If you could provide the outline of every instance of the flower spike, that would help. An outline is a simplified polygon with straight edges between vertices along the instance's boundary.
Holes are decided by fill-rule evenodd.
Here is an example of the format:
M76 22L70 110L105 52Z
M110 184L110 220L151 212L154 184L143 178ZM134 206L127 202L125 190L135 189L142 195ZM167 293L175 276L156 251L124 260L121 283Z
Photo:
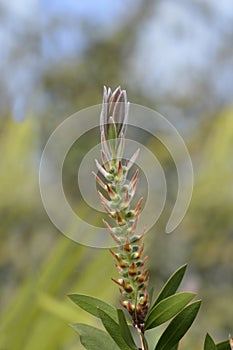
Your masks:
M149 302L148 293L146 289L148 282L148 271L145 267L147 257L143 257L144 246L142 240L146 229L144 229L141 234L136 234L137 226L141 210L142 202L142 198L139 199L134 210L130 207L132 199L136 193L139 172L137 168L130 181L127 178L128 172L134 164L139 154L139 148L133 155L125 165L124 162L123 153L125 141L125 136L128 118L129 107L126 91L121 89L120 86L113 91L104 87L103 102L100 119L101 141L103 166L96 159L96 166L105 179L103 182L95 173L96 182L108 193L108 200L99 190L98 192L102 205L109 217L115 220L115 227L112 227L107 221L103 220L103 222L117 246L115 249L110 249L110 253L113 255L120 278L112 280L119 286L122 299L121 304L128 311L132 318L133 324L138 329L143 330L145 320L149 307Z

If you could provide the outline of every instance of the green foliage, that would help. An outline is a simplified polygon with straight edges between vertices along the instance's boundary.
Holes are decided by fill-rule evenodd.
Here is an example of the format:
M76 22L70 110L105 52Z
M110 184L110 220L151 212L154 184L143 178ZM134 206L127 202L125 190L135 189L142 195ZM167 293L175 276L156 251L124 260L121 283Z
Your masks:
M229 340L216 344L209 334L207 333L204 344L204 350L231 350L230 343L229 345Z
M178 314L170 323L160 338L155 348L155 350L169 350L179 342L188 330L192 324L197 315L198 311L200 307L201 301L197 301L189 305Z
M104 350L118 350L120 349L112 339L107 333L101 330L91 326L83 324L72 324L71 327L79 334L82 345L88 350L95 350L99 349Z
M126 320L124 312L120 309L117 310L118 316L118 323L120 327L120 332L124 339L127 344L133 349L137 349L136 345L134 341L128 325Z
M204 346L204 350L217 350L217 348L213 340L210 336L211 335L207 334L205 340Z
M179 312L193 299L195 295L194 293L182 292L183 293L176 294L164 299L153 307L149 312L145 323L145 330L150 329L156 327L169 320Z
M185 273L185 271L187 267L186 263L185 265L181 266L178 270L174 272L165 284L163 288L161 290L159 294L152 307L153 309L155 305L156 305L162 300L170 296L176 292L182 280Z
M159 293L156 300L149 310L146 318L144 327L140 335L142 342L143 340L145 350L150 350L146 338L147 331L158 326L167 321L171 320L165 329L155 345L154 350L178 350L180 341L189 329L194 321L201 305L201 301L199 300L187 305L195 296L195 293L185 292L176 293L184 275L186 264L173 273ZM138 348L132 335L124 313L122 309L116 309L112 306L96 298L79 294L68 295L72 301L87 312L95 316L100 318L107 333L105 333L101 330L88 326L77 324L71 326L80 334L80 341L87 350L105 349L108 345L110 349L111 342L114 342L115 349L128 350L137 350ZM230 350L229 341L217 344L215 344L212 338L207 333L204 344L204 350ZM101 348L103 340L105 340L105 345ZM153 293L151 291L151 299Z
M175 294L183 278L186 267L186 264L173 273L160 292L155 302L151 307L146 318L145 324L140 336L144 343L145 350L149 350L146 338L146 331L159 326L166 321L171 320L169 324L165 329L156 344L154 350L178 350L179 342L190 328L196 317L202 301L196 301L186 306L194 298L195 294L188 292L183 292ZM115 342L115 347L117 344L117 349L126 350L138 350L137 346L131 332L124 313L122 309L116 309L112 306L96 298L79 294L74 294L69 296L72 301L89 313L100 318L104 327L108 334L105 334L107 345L110 339ZM89 350L94 350L94 343L98 349L103 338L103 331L94 329L91 327L78 324L72 326L80 335L81 343ZM204 350L229 350L229 343L226 342L216 345L210 336L207 333L204 346Z
M71 294L73 295L68 295L68 296L73 302L86 311L91 314L97 317L99 317L99 309L102 310L110 316L113 320L117 322L118 318L117 313L114 307L107 303L99 299L89 296L81 294Z
M105 312L100 309L99 312L100 317L103 324L105 328L117 345L123 350L133 350L131 349L133 348L129 347L121 333L119 324L117 323L109 316Z
M178 350L179 347L179 343L177 344L170 349L172 350Z
M231 350L231 348L228 339L227 341L223 341L223 342L217 344L217 350Z

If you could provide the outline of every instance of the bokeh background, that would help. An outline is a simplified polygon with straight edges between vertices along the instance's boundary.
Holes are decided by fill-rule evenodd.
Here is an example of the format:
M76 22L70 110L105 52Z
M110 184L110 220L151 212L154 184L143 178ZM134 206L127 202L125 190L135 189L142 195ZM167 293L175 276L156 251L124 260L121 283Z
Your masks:
M38 182L38 169L42 150L50 134L65 118L81 109L101 102L103 85L126 88L130 101L156 109L174 124L186 142L194 165L195 183L192 201L185 219L171 236L164 233L165 225L174 202L177 188L177 176L172 159L158 141L146 134L140 140L155 153L164 168L168 183L168 196L165 209L159 221L146 238L146 248L150 258L151 283L158 289L171 273L183 263L188 263L188 269L182 288L197 292L203 303L199 316L188 336L183 341L181 349L200 350L207 330L217 341L225 340L233 329L233 188L232 184L233 164L232 152L233 146L233 6L231 0L162 0L121 0L115 1L35 0L7 1L1 0L0 5L1 80L0 127L0 219L1 238L0 251L0 350L72 350L83 349L77 336L69 326L69 322L86 322L93 325L99 324L71 303L65 295L74 292L85 293L102 298L117 305L119 293L109 278L116 275L112 259L106 250L84 247L67 239L52 225L42 205ZM94 215L77 194L76 172L78 164L88 150L90 138L77 145L67 160L64 181L67 194L80 215L87 218Z

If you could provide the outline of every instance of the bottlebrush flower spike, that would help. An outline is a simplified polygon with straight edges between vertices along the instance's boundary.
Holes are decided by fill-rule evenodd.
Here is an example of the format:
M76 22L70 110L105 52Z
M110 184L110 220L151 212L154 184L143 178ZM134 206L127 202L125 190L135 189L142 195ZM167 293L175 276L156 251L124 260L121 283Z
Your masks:
M96 175L96 180L101 187L105 190L104 194L98 191L102 205L111 219L115 221L114 228L105 220L103 221L114 241L118 246L110 251L114 257L120 278L112 280L120 286L120 291L122 296L121 305L124 306L131 316L135 327L143 332L145 318L149 308L149 301L148 294L146 289L149 282L148 271L145 267L147 257L143 257L143 251L144 247L142 240L145 230L141 234L137 234L136 231L142 204L142 198L139 199L135 209L130 207L132 199L136 193L138 178L138 169L134 174L130 182L127 178L128 171L134 165L139 153L138 149L126 164L123 158L124 142L128 118L129 106L127 99L126 91L119 87L113 92L105 87L104 88L102 110L101 109L100 123L102 154L102 165L96 160L96 165L102 178ZM109 198L105 198L105 193Z

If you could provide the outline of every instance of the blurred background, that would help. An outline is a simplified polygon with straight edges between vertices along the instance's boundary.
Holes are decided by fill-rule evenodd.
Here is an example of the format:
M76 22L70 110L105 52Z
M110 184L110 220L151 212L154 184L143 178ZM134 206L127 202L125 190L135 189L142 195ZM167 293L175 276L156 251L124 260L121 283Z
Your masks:
M181 288L197 292L203 303L199 316L188 336L183 340L181 349L200 350L207 330L217 342L226 339L233 330L233 188L232 184L233 164L232 152L233 146L233 10L232 0L177 0L146 0L91 1L59 0L44 1L28 0L6 2L0 0L1 79L0 84L0 147L1 151L0 174L0 226L1 230L0 259L0 350L72 350L83 349L77 336L69 326L70 322L85 322L98 326L97 321L71 303L65 295L75 292L96 296L118 305L118 290L109 279L116 274L113 261L107 250L84 247L67 239L51 223L42 205L38 182L38 170L41 153L50 134L65 118L81 109L101 102L103 85L127 89L129 101L156 109L172 122L185 140L193 162L195 177L195 184L191 205L182 223L171 236L164 234L165 226L175 199L177 184L176 169L170 156L157 140L148 135L142 135L140 140L156 154L165 171L168 184L168 196L165 209L159 221L146 237L146 242L152 283L157 291L170 274L182 264L188 263L187 275ZM89 148L89 138L84 138L67 159L64 177L64 186L71 202L79 208L78 213L87 219L92 213L75 191L77 166Z

